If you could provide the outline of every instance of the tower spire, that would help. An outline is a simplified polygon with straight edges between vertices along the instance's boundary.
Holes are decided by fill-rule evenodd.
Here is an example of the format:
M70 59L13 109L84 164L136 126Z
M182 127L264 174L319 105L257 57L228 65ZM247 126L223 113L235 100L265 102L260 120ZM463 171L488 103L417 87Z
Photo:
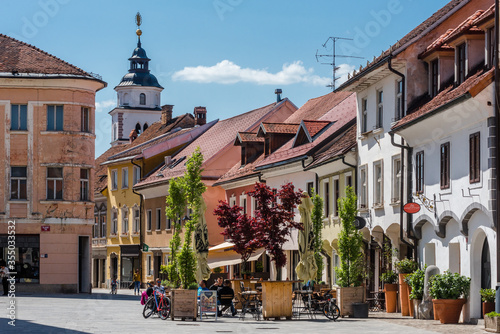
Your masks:
M140 36L142 35L142 31L141 31L140 27L142 23L142 17L138 11L135 18L136 20L137 28L136 33L138 37L138 46L140 49L141 45Z

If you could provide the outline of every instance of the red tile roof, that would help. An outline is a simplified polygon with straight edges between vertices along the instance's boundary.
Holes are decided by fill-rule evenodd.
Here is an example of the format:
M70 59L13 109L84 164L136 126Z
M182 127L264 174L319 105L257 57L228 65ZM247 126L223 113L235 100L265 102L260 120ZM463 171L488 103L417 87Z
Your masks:
M446 43L451 41L455 39L461 35L465 33L480 33L480 34L484 33L483 31L477 28L474 24L474 22L486 11L482 10L477 10L475 13L470 16L463 22L458 26L446 37L445 42Z
M419 58L424 58L431 53L435 51L446 50L454 51L453 47L445 43L445 40L446 42L448 36L454 31L453 29L449 29L443 34L427 47L425 51L419 55Z
M487 71L481 70L472 75L459 86L455 88L451 85L442 91L430 101L397 122L392 128L394 132L415 122L420 118L435 111L439 108L468 93L475 96L494 80L494 68Z
M107 161L109 157L118 153L125 149L130 145L128 144L124 144L120 145L116 145L111 147L95 160L94 193L98 193L104 190L107 186L107 166L101 164Z
M311 120L318 120L329 111L352 94L351 92L340 91L336 91L319 97L310 99L300 108L289 117L284 123L295 123L299 124L302 120L306 119Z
M304 120L303 123L309 133L310 136L313 137L326 127L326 126L330 124L330 122L328 121L322 121L308 120Z
M250 111L228 119L220 121L198 138L183 149L176 155L178 158L191 156L196 148L200 147L202 153L204 158L204 176L214 177L218 178L228 171L227 169L221 170L212 170L205 167L213 160L217 158L221 154L232 147L236 136L239 131L247 132L256 130L257 126L262 122L271 111L279 109L288 99L285 99L279 103L273 103L264 107ZM152 184L166 182L171 178L183 175L185 171L185 163L178 163L175 167L166 169L158 173L156 171L152 173L144 180L135 186L140 187Z
M245 142L264 142L264 137L257 137L257 135L256 133L246 132L238 132L237 137L235 141L235 145Z
M492 6L485 11L484 12L484 13L473 22L474 23L472 24L477 26L482 24L489 20L495 19L494 18L495 8L495 4L492 5Z
M265 131L265 133L269 133L288 134L294 134L298 131L299 124L274 123L269 123L263 122L261 125L261 129Z
M35 74L54 74L78 76L93 78L90 74L77 67L66 62L46 52L41 50L34 46L20 41L0 33L0 72L26 74L26 73Z
M347 130L335 138L330 144L326 146L326 150L324 150L319 153L313 155L313 161L306 169L313 168L328 162L333 159L339 156L346 154L351 149L356 147L357 143L357 138L356 125L354 124Z

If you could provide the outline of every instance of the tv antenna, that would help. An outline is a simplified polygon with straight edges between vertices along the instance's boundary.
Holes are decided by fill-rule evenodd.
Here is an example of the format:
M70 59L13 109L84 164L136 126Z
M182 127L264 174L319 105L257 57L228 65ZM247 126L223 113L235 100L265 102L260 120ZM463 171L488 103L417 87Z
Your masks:
M354 39L339 37L329 37L326 41L322 46L326 49L327 44L331 40L333 44L332 54L318 54L319 50L317 50L316 55L316 60L322 64L329 65L333 67L333 71L332 82L331 84L325 87L331 87L333 91L336 89L336 84L335 86L336 81L341 78L336 76L336 72L341 68L336 66L336 58L352 58L365 59L362 57L352 56L346 55L342 55L336 54L336 44L337 40L352 40ZM333 62L323 63L319 59L324 57L331 58Z

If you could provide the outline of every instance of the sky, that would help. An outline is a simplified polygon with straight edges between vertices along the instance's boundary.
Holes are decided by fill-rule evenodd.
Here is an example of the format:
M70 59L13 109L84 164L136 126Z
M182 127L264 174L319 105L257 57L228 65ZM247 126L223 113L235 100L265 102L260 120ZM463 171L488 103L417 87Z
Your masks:
M332 66L321 63L331 63L331 57L316 57L316 55L331 55L333 51L332 37L350 38L336 41L336 54L359 58L337 57L337 88L347 77L347 73L365 65L446 4L449 0L353 0L349 1L327 0L187 0L133 0L18 0L3 2L0 32L35 46L89 72L100 74L108 86L96 94L96 157L109 148L111 139L111 117L107 113L116 106L116 94L114 88L128 71L130 57L137 43L135 14L140 11L142 18L142 46L151 60L150 69L164 88L160 104L174 104L174 116L192 112L195 106L207 106L207 121L231 117L275 102L275 88L283 89L282 97L288 97L298 108L308 100L331 92Z

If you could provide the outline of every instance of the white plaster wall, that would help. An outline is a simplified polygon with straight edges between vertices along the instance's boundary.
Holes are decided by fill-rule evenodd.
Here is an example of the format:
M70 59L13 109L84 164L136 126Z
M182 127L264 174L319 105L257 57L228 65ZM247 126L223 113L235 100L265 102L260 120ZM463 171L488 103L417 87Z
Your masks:
M117 91L118 101L118 106L121 107L127 106L137 108L159 108L161 104L161 96L160 96L162 89L155 87L147 87L127 86L122 87L116 87L115 90ZM140 105L140 94L143 93L146 95L146 105Z

